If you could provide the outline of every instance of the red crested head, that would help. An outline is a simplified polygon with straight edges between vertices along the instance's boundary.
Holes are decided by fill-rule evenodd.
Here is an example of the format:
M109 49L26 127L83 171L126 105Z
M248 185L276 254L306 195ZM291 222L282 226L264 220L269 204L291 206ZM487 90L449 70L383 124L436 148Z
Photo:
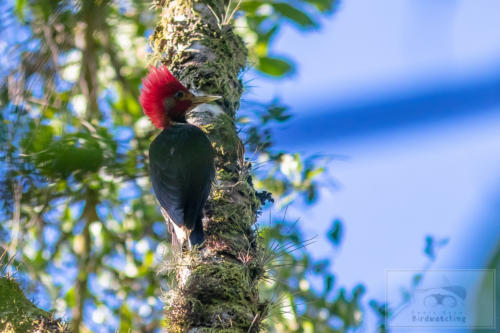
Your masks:
M166 66L163 65L158 68L152 67L149 74L142 81L143 85L139 100L143 108L144 112L150 119L155 127L162 129L168 127L171 121L178 121L184 118L185 113L192 107L194 95L189 92L187 88L182 85L170 72Z
M198 105L216 100L221 96L195 96L172 75L165 65L163 65L158 68L152 67L149 74L143 80L143 86L139 100L145 113L156 127L162 129L169 127L172 121L181 122L185 122L185 114Z

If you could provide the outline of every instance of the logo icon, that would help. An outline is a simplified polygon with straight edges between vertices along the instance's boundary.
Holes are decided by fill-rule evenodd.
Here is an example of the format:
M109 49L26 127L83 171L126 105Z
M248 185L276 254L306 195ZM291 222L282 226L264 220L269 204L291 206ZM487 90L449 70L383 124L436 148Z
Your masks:
M495 270L438 270L426 271L423 275L418 271L404 270L391 270L386 272L386 289L387 301L392 311L390 318L386 318L388 327L396 328L401 327L473 328L495 328ZM403 288L404 282L413 281L409 287ZM486 287L487 293L483 292Z

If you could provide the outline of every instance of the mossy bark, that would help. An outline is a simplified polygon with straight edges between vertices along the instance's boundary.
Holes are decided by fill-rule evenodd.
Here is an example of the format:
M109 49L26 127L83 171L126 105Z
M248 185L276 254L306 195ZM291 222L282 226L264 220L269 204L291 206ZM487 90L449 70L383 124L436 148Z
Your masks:
M218 0L182 0L172 1L156 0L161 13L158 24L151 38L153 52L152 65L165 64L187 87L200 94L214 94L224 96L216 105L201 106L189 115L188 121L204 129L211 140L216 153L217 179L205 208L204 228L206 239L203 249L180 254L165 265L176 271L176 284L165 295L165 320L167 332L259 332L261 323L267 312L268 303L259 299L257 284L264 271L262 264L262 250L254 224L261 204L252 185L249 169L249 163L245 161L243 145L236 132L235 117L243 90L240 74L246 65L247 53L245 45L224 16L230 1Z
M52 314L38 308L26 298L22 290L14 279L6 277L0 277L0 333L27 333L34 332L43 333L70 332L66 325L60 321L54 319Z

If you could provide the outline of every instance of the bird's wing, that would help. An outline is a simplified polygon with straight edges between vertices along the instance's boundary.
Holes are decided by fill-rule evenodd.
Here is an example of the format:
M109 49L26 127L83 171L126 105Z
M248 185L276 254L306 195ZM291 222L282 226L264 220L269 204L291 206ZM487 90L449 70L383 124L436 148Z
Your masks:
M207 199L215 173L213 152L210 142L202 130L195 126L186 124L172 127L162 132L153 142L150 147L150 173L156 197L176 225L180 227L184 226L188 229L193 229L196 222L201 216L203 207Z
M184 186L187 176L183 161L178 158L174 155L176 147L174 146L175 142L171 142L167 139L163 141L161 134L153 142L150 147L150 176L155 194L161 206L165 210L172 221L179 226L182 226L184 222L184 215L185 191Z
M203 208L210 192L212 182L215 176L214 157L213 149L209 140L203 131L197 127L193 126L189 126L189 140L185 140L190 144L184 149L188 152L186 159L188 171L186 175L187 185L186 198L184 210L184 222L187 228L194 229L196 224L201 222Z

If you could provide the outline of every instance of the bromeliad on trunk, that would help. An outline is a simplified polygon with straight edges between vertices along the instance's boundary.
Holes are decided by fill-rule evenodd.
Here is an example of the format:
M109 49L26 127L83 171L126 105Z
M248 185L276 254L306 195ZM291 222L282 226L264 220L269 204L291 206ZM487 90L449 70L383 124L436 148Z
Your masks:
M162 213L167 223L168 229L172 236L172 246L176 249L181 249L186 240L190 249L195 245L202 245L204 238L202 221L203 213L203 208L210 192L212 182L215 176L214 155L210 141L203 131L199 127L186 123L186 113L201 104L217 100L220 96L195 96L170 73L165 65L158 68L153 67L148 75L143 81L143 86L140 97L140 101L145 113L156 127L163 130L152 142L149 149L150 175L154 192L161 206Z

